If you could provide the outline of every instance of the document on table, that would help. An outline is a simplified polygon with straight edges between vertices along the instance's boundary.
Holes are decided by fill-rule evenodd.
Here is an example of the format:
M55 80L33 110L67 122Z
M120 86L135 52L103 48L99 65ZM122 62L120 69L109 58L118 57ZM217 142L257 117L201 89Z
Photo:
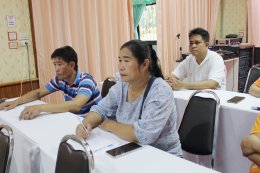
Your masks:
M127 142L117 137L113 134L109 132L103 130L99 128L95 128L94 130L93 128L91 135L86 141L89 145L92 151L95 152L108 148L113 148L123 144L127 143Z

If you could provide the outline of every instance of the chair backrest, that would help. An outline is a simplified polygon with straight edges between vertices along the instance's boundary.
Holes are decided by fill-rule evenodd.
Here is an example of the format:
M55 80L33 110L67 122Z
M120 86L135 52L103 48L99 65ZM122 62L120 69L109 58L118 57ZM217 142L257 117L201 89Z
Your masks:
M116 80L115 82L112 78L107 78L103 83L101 93L102 98L103 98L108 94L109 90L112 86L116 84Z
M13 132L11 128L9 126L5 125L0 125L0 173L9 173L11 160L13 151L14 141L13 136Z
M251 67L247 77L246 83L244 89L244 93L248 93L249 91L250 86L260 77L260 64L257 64Z
M79 139L74 135L67 135L62 138L59 148L56 164L55 173L92 173L94 170L94 160L92 152L87 143L83 143L83 141ZM74 149L72 145L68 143L68 140L71 140L75 142L80 145L81 148L82 146L82 150L77 149Z
M212 160L214 160L215 154L214 148L216 141L216 134L217 130L216 130L218 122L218 116L219 104L220 102L218 97L213 91L207 90L202 90L200 91L195 91L190 97L187 105L178 131L180 138L182 149L187 152L198 155L212 155ZM194 96L199 93L208 93L204 95L210 94L214 97L206 97ZM213 168L213 161L212 166Z

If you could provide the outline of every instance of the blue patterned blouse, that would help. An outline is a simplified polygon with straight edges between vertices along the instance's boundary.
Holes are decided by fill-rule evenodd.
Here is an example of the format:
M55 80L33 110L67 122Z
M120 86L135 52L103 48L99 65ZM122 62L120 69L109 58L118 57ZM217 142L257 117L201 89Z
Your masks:
M110 89L108 95L99 102L98 105L93 106L90 111L96 112L101 116L103 120L108 118L111 119L116 119L118 122L126 124L131 124L134 126L135 134L140 144L149 144L157 148L161 149L170 153L178 156L182 156L181 146L178 134L176 128L177 113L173 94L172 90L168 84L161 78L157 78L153 83L150 90L144 103L142 112L141 119L139 119L140 110L143 98L143 95L133 101L127 101L128 84L124 82L119 82Z

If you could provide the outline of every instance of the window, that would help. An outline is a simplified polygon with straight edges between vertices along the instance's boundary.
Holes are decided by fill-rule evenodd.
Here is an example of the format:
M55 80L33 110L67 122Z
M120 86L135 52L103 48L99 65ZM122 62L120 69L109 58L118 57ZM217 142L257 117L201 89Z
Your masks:
M139 22L138 30L139 34L139 39L145 41L156 41L157 39L156 19L156 18L156 3L150 5L146 5L142 14L142 16Z

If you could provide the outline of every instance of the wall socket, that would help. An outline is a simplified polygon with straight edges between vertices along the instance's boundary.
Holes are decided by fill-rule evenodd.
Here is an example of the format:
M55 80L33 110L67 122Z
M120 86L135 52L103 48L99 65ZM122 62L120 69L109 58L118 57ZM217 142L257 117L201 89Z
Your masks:
M21 47L25 47L27 42L28 46L29 44L29 40L19 40L19 46Z
M28 34L24 33L22 33L21 35L20 33L19 40L19 46L21 47L25 47L27 42L28 46L29 44L29 38Z

